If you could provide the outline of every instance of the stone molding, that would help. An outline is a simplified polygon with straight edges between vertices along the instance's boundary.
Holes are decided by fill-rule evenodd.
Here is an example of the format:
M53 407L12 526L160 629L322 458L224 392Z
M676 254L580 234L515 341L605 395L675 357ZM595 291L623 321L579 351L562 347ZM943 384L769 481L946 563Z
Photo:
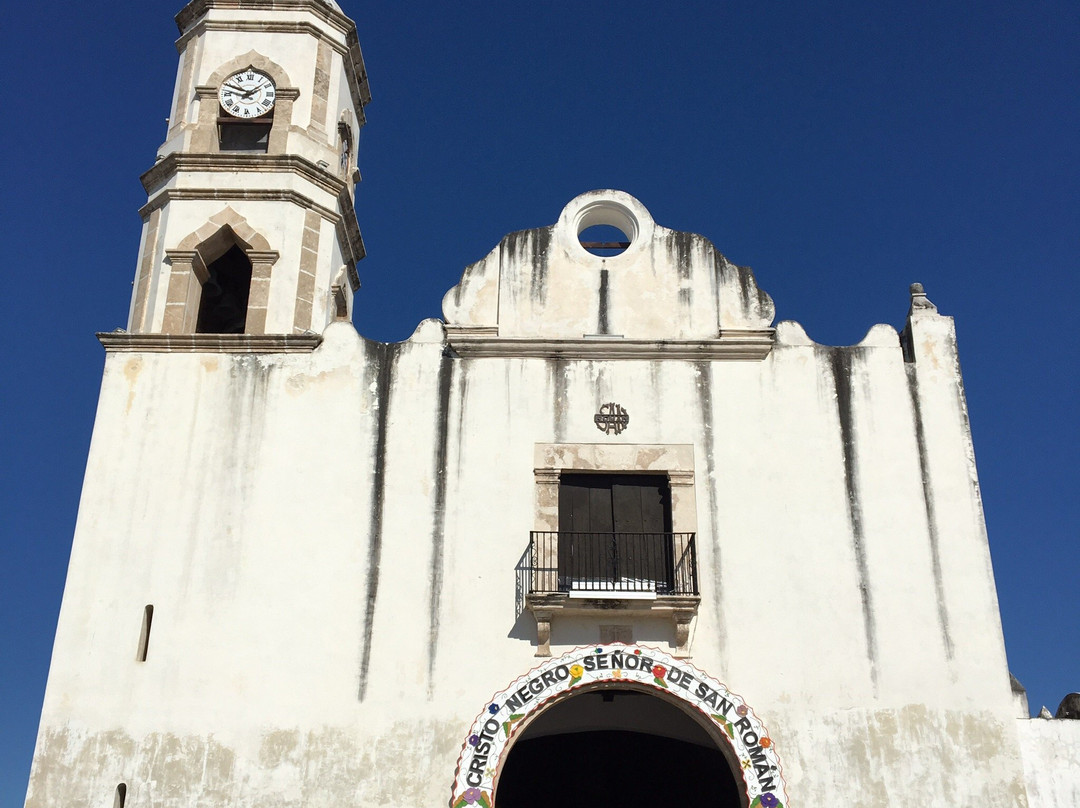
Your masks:
M231 11L240 10L265 11L307 11L344 34L355 29L355 25L349 17L320 0L192 0L174 18L179 30L182 35L200 18L212 9L219 8Z
M252 228L245 218L228 206L212 216L199 228L182 239L174 251L197 251L204 262L209 263L216 259L228 247L224 244L219 245L215 255L206 254L206 243L226 226L230 228L235 236L243 242L242 246L250 258L256 253L263 255L264 259L276 261L278 256L264 236Z
M204 260L199 252L194 249L165 249L165 260L173 264L181 263L191 265L195 272L200 282L206 282L208 275L208 271Z
M270 75L275 82L277 98L293 100L299 97L299 89L293 86L293 82L283 66L258 51L253 49L244 54L241 54L222 64L212 73L206 84L195 86L196 92L201 94L211 89L216 101L217 90L227 78L237 72L250 68L254 68Z
M366 249L358 222L350 190L346 184L338 193L338 202L342 212L340 219L335 224L339 242L344 248L346 260L346 270L351 289L354 293L360 289L360 282L355 264L366 256Z
M534 469L534 478L537 485L558 485L561 473L561 469L557 468L546 467L544 468L538 468Z
M320 335L294 335L290 334L270 335L236 334L133 334L117 331L96 333L97 337L108 353L118 352L185 353L310 353L320 345L323 339Z
M465 327L446 324L447 343L463 358L499 357L585 359L594 360L643 360L660 359L761 361L768 356L774 344L774 329L723 332L716 340L661 341L612 338L550 339L502 338L497 336L497 327Z
M194 91L198 100L216 100L221 85L206 84L194 86ZM276 97L280 99L294 101L300 97L300 92L299 88L289 87L279 87L276 92ZM225 71L229 74L237 71Z
M347 53L347 48L341 40L328 36L325 30L310 22L283 20L211 20L207 19L199 22L186 31L177 41L177 49L182 49L187 42L194 37L207 31L230 31L256 33L276 33L308 35L325 42L341 55Z
M204 188L202 189L168 189L157 194L138 212L144 217L171 201L212 200L225 202L249 200L256 201L284 201L293 203L302 208L317 211L323 218L337 225L340 214L315 202L305 195L290 190L224 189Z
M674 486L694 486L694 470L679 470L669 469L667 473L669 478L669 485Z
M165 252L166 260L169 264L165 307L162 320L162 331L169 334L189 333L195 330L202 283L207 279L207 268L199 253L195 250L167 250Z
M674 627L675 658L690 658L689 643L690 626L699 609L701 599L699 595L658 595L654 600L591 598L584 594L558 592L554 593L531 593L526 596L526 608L532 613L537 624L538 643L535 657L551 657L550 643L551 624L556 616L596 617L598 613L617 614L621 616L666 617L672 620Z
M289 154L253 154L225 152L193 154L172 151L139 177L145 190L149 194L172 176L182 171L197 171L238 173L291 173L303 177L321 190L340 199L341 193L349 191L346 182L303 157Z

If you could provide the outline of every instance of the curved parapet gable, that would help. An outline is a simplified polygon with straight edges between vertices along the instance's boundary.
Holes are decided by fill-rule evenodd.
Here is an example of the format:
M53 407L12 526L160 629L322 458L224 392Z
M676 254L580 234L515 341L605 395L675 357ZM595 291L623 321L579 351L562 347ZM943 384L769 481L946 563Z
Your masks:
M555 225L508 234L486 258L467 267L459 284L444 296L443 311L451 344L462 353L490 353L637 356L652 354L762 358L772 345L774 306L770 297L758 287L750 269L733 265L703 236L670 230L656 224L642 203L620 190L591 191L569 202ZM590 246L581 236L599 225L608 233L623 233L621 240Z

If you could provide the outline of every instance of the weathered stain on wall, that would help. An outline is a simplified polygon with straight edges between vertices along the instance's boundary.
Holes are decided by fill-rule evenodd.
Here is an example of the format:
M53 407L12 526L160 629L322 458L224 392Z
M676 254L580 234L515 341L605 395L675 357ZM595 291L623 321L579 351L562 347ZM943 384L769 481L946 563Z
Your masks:
M819 347L793 322L771 331L772 304L748 271L731 265L702 238L661 229L623 197L586 197L636 210L643 244L624 264L574 254L565 224L516 234L466 274L444 303L457 319L423 322L409 341L390 346L363 340L347 321L328 325L320 346L306 353L109 352L27 806L101 804L119 781L128 783L130 805L339 805L345 802L444 805L464 732L492 694L535 664L537 626L520 607L520 568L533 529L558 509L536 493L546 470L655 471L679 475L694 513L701 604L687 642L694 664L723 679L764 711L797 804L879 802L1023 805L1024 775L950 319L924 307L912 315L903 340L888 326L875 326L857 347ZM599 642L601 624L628 628L638 642L676 648L675 624L651 611L586 610L551 622L550 646L557 650ZM719 355L725 321L769 342L760 357ZM631 418L619 435L598 431L594 417L605 402L618 402ZM154 639L146 663L133 661L140 614L154 603ZM609 272L609 339L593 344L601 271ZM463 355L453 341L463 333L493 346L490 355ZM645 343L642 355L619 356L614 333ZM672 332L652 341L658 300ZM582 283L563 284L577 263L589 261ZM518 331L551 315L539 334ZM693 344L674 359L663 351Z

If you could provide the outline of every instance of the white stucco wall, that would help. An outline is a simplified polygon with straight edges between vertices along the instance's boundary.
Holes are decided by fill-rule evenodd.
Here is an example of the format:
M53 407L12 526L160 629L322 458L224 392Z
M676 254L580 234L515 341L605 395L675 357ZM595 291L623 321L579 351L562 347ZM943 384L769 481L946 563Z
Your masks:
M445 804L467 729L490 696L536 664L536 621L520 607L515 571L537 521L535 455L537 444L666 445L691 448L701 603L690 633L691 662L742 695L770 727L793 804L1025 804L1024 774L950 319L916 295L905 353L894 329L879 325L851 349L814 345L796 323L783 323L761 359L633 359L543 356L491 339L506 355L457 356L437 320L422 324L409 342L387 346L362 340L349 323L331 323L319 348L307 354L109 352L27 805L96 805L121 781L134 805ZM629 624L638 643L675 650L673 623L646 613L584 614L552 620L552 654L598 641L600 624ZM609 400L627 408L631 425L618 436L598 432L592 417ZM134 661L144 605L155 605L148 660ZM613 317L630 324L645 296L611 301ZM544 306L577 305L578 292L551 285ZM746 299L738 294L711 305L714 324ZM503 262L501 288L530 270ZM679 268L657 262L652 270L664 285ZM585 309L559 327L581 335ZM705 241L700 261L717 262Z
M1018 727L1030 808L1064 808L1080 805L1080 720L1047 720L1036 718L1019 720Z
M733 265L703 237L659 226L639 201L618 191L593 191L571 201L552 225L508 235L444 296L444 321L426 321L400 345L370 343L333 315L329 292L348 257L338 229L336 122L344 108L360 119L352 24L327 4L251 2L240 8L195 0L183 11L174 114L162 153L215 155L207 86L225 65L252 52L275 63L296 91L281 157L253 172L242 162L190 161L149 174L132 328L160 337L170 272L166 255L226 208L274 251L265 332L291 335L305 235L315 253L312 328L325 338L307 353L296 339L267 339L258 353L243 341L111 336L26 806L100 806L124 783L130 808L383 805L446 806L469 728L492 696L534 667L543 647L519 586L529 535L558 511L540 487L571 456L593 469L667 471L684 486L672 494L678 530L695 531L700 598L685 645L690 663L739 693L770 730L792 805L1075 805L1080 771L1073 722L1016 721L952 322L915 289L905 334L880 324L849 349L816 345L796 322L773 324L774 305L748 269ZM624 608L594 610L585 602L550 618L550 651L557 656L601 641L601 625L619 624L641 647L680 651L674 621L644 600ZM598 258L581 248L578 232L594 223L619 226L632 244L620 255ZM630 425L618 435L598 431L593 416L609 401L627 409ZM145 607L155 607L147 659L135 659ZM323 110L315 101L319 64L328 69ZM310 167L326 161L329 180Z

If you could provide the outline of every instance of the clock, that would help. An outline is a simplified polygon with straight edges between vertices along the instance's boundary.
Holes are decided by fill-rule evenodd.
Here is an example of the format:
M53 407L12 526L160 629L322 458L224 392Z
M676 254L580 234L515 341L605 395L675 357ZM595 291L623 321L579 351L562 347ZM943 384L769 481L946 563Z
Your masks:
M229 115L239 118L254 118L265 114L273 108L276 96L275 82L266 74L251 67L234 74L225 80L219 90L219 98L221 106Z

